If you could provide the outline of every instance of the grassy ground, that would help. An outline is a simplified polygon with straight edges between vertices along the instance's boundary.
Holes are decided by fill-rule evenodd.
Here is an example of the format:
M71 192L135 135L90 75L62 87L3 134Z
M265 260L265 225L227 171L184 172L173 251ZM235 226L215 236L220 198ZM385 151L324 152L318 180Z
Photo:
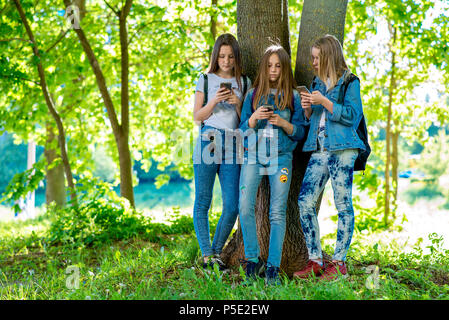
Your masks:
M249 287L241 286L242 270L236 269L228 274L213 273L205 274L198 265L199 249L193 232L161 235L155 243L138 237L90 246L64 245L49 245L44 236L50 224L48 216L40 215L37 219L25 222L11 221L0 224L0 299L230 299L400 299L449 299L449 251L442 248L442 239L435 235L430 235L429 240L431 244L426 252L419 242L407 253L403 250L402 245L390 240L386 243L370 240L382 238L382 234L356 234L348 255L349 278L329 283L320 283L314 280L296 280L284 278L281 286L265 287L262 280ZM336 236L331 233L323 239L325 251L332 252L331 240Z

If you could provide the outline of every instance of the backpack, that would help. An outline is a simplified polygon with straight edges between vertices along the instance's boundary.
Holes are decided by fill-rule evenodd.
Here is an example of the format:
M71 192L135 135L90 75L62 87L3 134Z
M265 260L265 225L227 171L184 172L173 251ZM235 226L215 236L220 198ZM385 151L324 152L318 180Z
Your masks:
M371 148L368 141L368 134L365 117L362 112L362 117L356 131L359 138L361 139L365 146L366 150L360 150L354 164L354 171L364 171L365 169L368 158L371 152ZM356 79L360 79L352 73L345 78L340 90L338 98L337 103L343 104L344 98L347 90L350 83ZM313 82L314 83L316 77L314 77Z

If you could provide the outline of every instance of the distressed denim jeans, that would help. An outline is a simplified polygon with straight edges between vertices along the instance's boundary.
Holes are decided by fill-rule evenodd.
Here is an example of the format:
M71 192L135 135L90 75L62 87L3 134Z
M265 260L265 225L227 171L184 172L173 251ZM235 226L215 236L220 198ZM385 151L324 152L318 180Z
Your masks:
M267 264L272 266L279 267L281 262L282 251L286 227L286 212L288 195L291 182L292 153L277 156L277 170L272 174L268 174L270 189L270 202L269 215L270 227L269 252ZM269 161L265 166L259 163L253 164L243 163L240 178L240 189L239 212L241 226L244 244L245 255L246 259L257 258L260 254L260 249L258 241L255 214L255 203L259 185L262 179L264 170L271 173L273 170L267 170L270 165Z
M318 151L313 153L309 161L302 184L298 201L300 212L300 220L309 254L309 259L322 259L322 253L320 241L319 227L316 210L316 206L318 198L330 177L334 194L335 205L338 212L338 219L337 240L333 260L345 261L347 252L349 248L354 230L354 213L352 202L353 166L358 154L357 149L347 149L339 151Z
M238 209L240 165L236 162L235 153L232 149L228 152L223 146L216 150L218 145L213 145L214 140L204 139L200 136L197 142L193 157L194 161L195 195L193 214L193 219L194 227L198 242L203 256L209 256L215 254L220 254L232 230L238 215ZM212 244L210 240L209 211L212 199L214 183L217 173L221 186L223 207L221 216L217 225ZM215 132L215 140L224 139L225 134L223 130L205 126L201 131L201 134ZM215 161L219 150L219 161Z

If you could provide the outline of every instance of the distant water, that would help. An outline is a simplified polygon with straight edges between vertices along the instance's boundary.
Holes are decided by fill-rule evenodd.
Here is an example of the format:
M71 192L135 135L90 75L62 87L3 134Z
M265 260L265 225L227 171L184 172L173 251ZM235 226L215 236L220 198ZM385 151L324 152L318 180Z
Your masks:
M136 206L139 210L144 208L151 209L172 207L176 206L183 207L193 207L194 199L194 181L180 181L178 182L172 182L157 189L154 183L147 183L149 182L141 183L134 187L134 193ZM214 188L214 207L217 205L221 205L221 192L219 183L217 178ZM36 191L35 196L36 206L42 206L45 202L45 190L41 188ZM114 190L119 194L119 189L118 187Z

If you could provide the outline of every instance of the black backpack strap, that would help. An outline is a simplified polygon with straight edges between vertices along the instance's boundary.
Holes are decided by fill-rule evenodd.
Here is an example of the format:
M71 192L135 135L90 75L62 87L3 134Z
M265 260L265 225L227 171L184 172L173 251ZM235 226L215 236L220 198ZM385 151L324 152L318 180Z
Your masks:
M243 86L242 99L243 99L247 91L248 81L248 77L244 75L243 76Z
M208 98L208 78L207 74L203 74L204 83L203 84L203 90L204 96L203 107L207 104Z

